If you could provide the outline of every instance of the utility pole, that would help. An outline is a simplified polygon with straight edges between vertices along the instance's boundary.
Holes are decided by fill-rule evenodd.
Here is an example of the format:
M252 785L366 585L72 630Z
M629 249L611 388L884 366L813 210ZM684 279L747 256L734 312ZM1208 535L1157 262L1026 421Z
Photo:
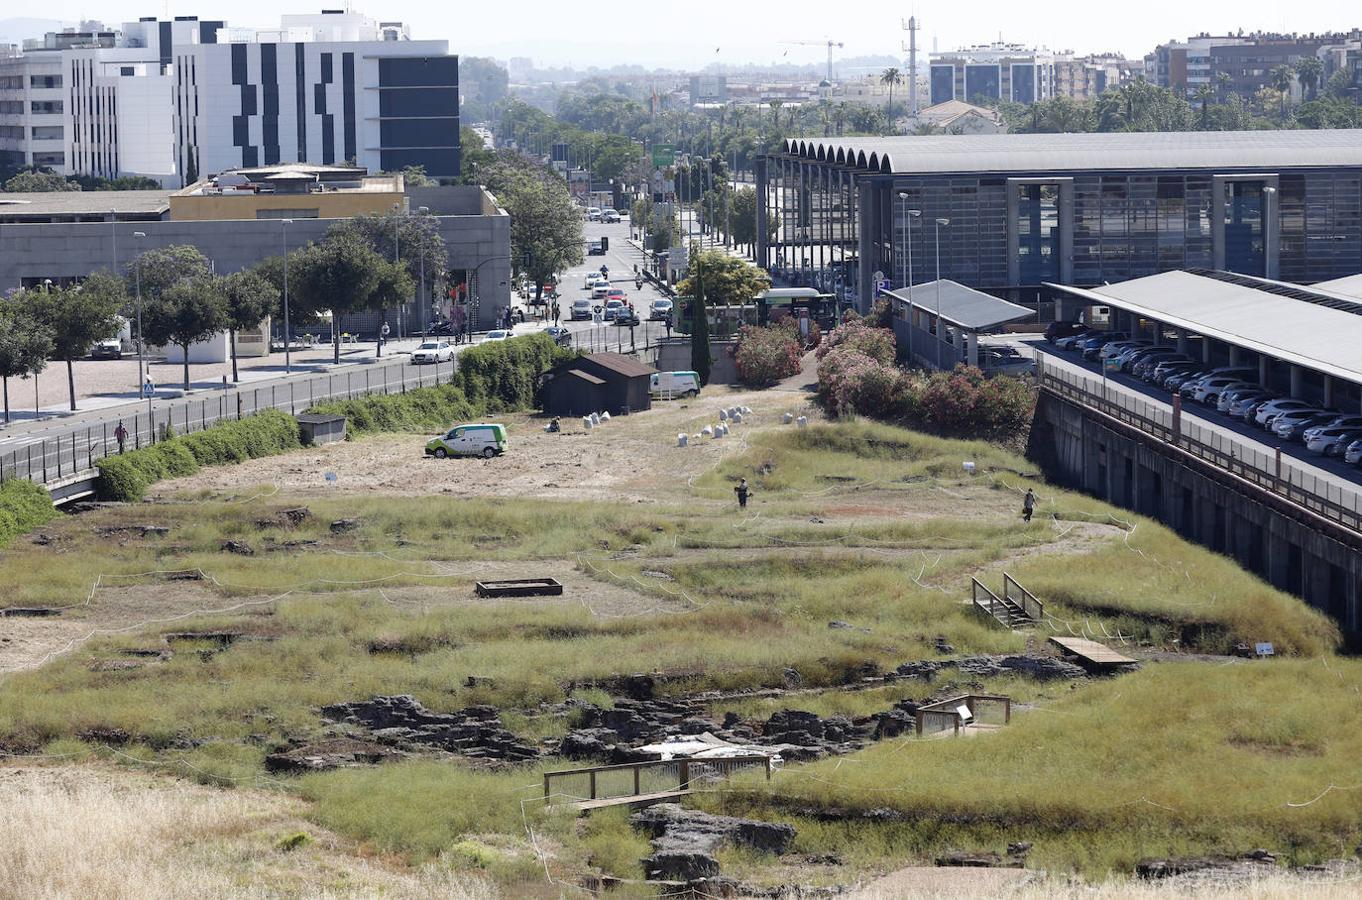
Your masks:
M917 56L916 35L918 28L915 16L910 16L907 22L903 24L903 29L909 32L909 38L907 49L909 56L909 69L910 115L915 121L919 113L917 91Z

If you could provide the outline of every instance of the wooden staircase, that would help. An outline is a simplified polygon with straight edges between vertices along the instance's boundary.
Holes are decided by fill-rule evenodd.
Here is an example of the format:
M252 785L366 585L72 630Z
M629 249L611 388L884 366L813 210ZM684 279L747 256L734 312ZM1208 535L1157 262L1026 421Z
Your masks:
M1009 630L1015 630L1033 625L1043 620L1044 616L1043 604L1009 575L1004 573L1004 589L1001 597L993 592L976 578L971 577L973 606L979 611Z

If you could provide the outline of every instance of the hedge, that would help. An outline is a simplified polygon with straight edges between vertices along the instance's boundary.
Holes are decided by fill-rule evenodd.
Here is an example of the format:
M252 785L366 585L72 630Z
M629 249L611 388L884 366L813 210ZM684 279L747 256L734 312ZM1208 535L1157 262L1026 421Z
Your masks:
M458 367L451 384L409 390L401 394L377 395L317 404L309 412L346 416L347 432L351 436L382 432L430 432L444 429L453 421L480 417L486 414L530 409L535 405L538 379L543 372L578 355L560 347L546 335L538 334L479 345L463 351L458 358Z
M45 488L26 480L12 479L0 486L0 547L6 546L16 538L53 519L60 515L54 507L50 496Z
M291 415L276 410L268 410L237 421L227 422L188 436L172 438L150 447L108 457L95 463L99 471L98 494L102 500L133 501L142 499L150 485L163 478L193 474L202 466L229 464L284 452L301 446L298 425Z

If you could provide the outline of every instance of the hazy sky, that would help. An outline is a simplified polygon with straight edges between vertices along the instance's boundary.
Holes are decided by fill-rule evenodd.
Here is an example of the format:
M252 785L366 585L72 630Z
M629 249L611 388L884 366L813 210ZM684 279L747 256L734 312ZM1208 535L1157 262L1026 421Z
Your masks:
M823 62L826 47L781 44L795 40L844 42L834 56L901 52L901 18L916 11L919 21L919 48L931 52L934 42L942 50L999 39L1084 52L1115 50L1139 58L1159 42L1205 31L1255 30L1322 31L1362 27L1362 5L1355 0L1314 0L1308 3L1255 0L1055 0L1039 3L982 1L922 4L859 0L849 3L807 0L692 0L688 3L607 0L513 0L506 2L431 0L354 0L353 8L374 17L409 22L413 37L447 39L454 53L500 57L529 56L539 65L609 66L618 63L694 68L713 62ZM190 15L225 18L233 25L276 25L280 12L306 12L343 6L345 0L55 0L28 5L6 0L0 16L27 15L74 20L88 16L112 23L147 15Z

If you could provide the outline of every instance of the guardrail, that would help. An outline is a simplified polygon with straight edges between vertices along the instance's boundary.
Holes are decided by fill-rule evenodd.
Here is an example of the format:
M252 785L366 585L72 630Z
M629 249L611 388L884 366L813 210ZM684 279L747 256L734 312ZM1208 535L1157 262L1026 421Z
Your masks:
M1038 360L1038 381L1041 389L1089 407L1242 478L1292 503L1354 531L1362 531L1362 491L1352 489L1320 477L1294 464L1278 450L1265 453L1246 440L1234 440L1222 432L1196 423L1124 390L1103 389L1103 379L1080 374L1046 363L1042 355Z
M177 436L204 430L221 422L240 419L268 409L282 409L294 415L318 403L373 394L404 393L408 388L427 387L452 380L457 363L422 366L407 365L405 356L402 363L373 366L356 366L342 372L326 373L254 388L231 385L226 388L204 389L202 397L188 399L148 413L141 405L115 419L77 428L56 436L38 439L23 448L0 456L0 483L17 477L48 485L94 468L96 461L120 452L115 435L118 420L126 427L125 447L132 450L165 440L168 429Z
M1006 624L1008 617L1008 610L1001 599L975 577L971 576L972 600L975 607L998 622Z
M1021 608L1029 618L1035 621L1042 621L1044 617L1044 607L1043 603L1008 574L1003 572L1004 588L1003 597Z
M772 773L772 757L765 755L744 755L718 758L683 758L577 768L543 773L543 792L546 800L555 795L566 796L583 801L624 798L671 791L689 791L695 781L730 777L737 770L762 767L769 781ZM563 781L584 779L586 790L580 794L562 785ZM624 790L610 791L617 780L622 780ZM614 779L615 775L625 775L624 779Z

